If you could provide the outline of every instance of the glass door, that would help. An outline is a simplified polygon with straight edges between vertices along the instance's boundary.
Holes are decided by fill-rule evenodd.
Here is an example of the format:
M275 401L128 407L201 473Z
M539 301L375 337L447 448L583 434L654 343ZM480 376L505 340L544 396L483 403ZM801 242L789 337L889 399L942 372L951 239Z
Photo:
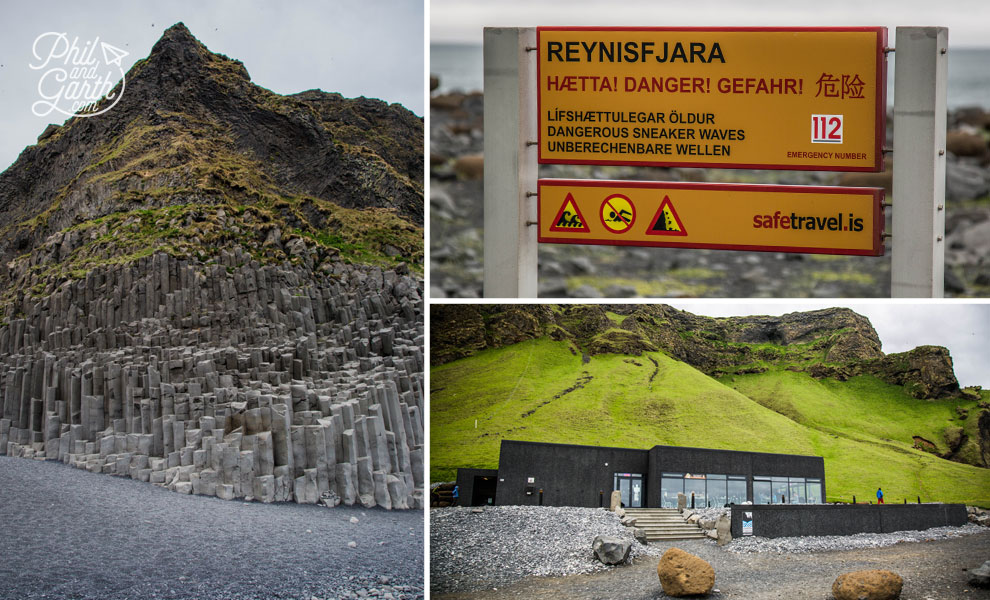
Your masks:
M643 478L641 474L623 473L614 473L614 490L620 490L622 506L626 508L641 508L643 505Z

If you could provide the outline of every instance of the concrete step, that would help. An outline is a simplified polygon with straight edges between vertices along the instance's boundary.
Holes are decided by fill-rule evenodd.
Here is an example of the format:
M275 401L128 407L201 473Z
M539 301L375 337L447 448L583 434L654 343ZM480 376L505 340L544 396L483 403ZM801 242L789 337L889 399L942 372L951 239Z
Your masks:
M673 535L661 535L655 536L647 535L647 542L664 541L672 541L690 539L704 539L706 536L702 533L697 533L695 534Z
M626 509L626 515L635 519L637 527L643 530L648 541L665 541L689 539L701 539L705 537L703 530L695 524L686 523L677 509Z

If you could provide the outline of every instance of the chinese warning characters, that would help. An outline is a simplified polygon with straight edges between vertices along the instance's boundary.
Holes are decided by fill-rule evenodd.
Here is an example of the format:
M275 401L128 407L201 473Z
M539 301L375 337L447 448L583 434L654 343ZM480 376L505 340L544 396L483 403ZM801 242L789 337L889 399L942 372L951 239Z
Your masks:
M818 91L815 97L838 98L865 99L864 92L865 84L858 74L851 75L843 74L837 77L829 73L823 73L817 81L818 87Z
M539 158L542 163L610 164L835 170L881 170L885 124L886 28L775 29L715 28L578 28L538 27ZM841 119L841 136L831 120L826 133L809 135L809 124L822 115ZM833 144L835 151L821 152L821 143Z

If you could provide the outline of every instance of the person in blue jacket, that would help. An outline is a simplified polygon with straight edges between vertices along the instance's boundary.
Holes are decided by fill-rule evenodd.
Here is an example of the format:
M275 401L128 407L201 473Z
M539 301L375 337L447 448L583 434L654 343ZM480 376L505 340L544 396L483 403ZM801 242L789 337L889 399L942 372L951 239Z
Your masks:
M876 494L878 502L878 504L884 504L884 499L882 489L878 487Z

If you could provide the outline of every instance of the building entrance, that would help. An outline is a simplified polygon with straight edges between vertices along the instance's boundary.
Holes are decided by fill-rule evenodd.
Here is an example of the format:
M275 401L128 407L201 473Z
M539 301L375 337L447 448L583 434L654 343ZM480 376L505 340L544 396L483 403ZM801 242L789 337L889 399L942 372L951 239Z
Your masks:
M620 490L622 505L625 508L643 508L643 477L641 474L625 473L615 473L613 490Z
M475 506L494 505L497 486L497 477L493 476L475 476L474 481L471 505Z

